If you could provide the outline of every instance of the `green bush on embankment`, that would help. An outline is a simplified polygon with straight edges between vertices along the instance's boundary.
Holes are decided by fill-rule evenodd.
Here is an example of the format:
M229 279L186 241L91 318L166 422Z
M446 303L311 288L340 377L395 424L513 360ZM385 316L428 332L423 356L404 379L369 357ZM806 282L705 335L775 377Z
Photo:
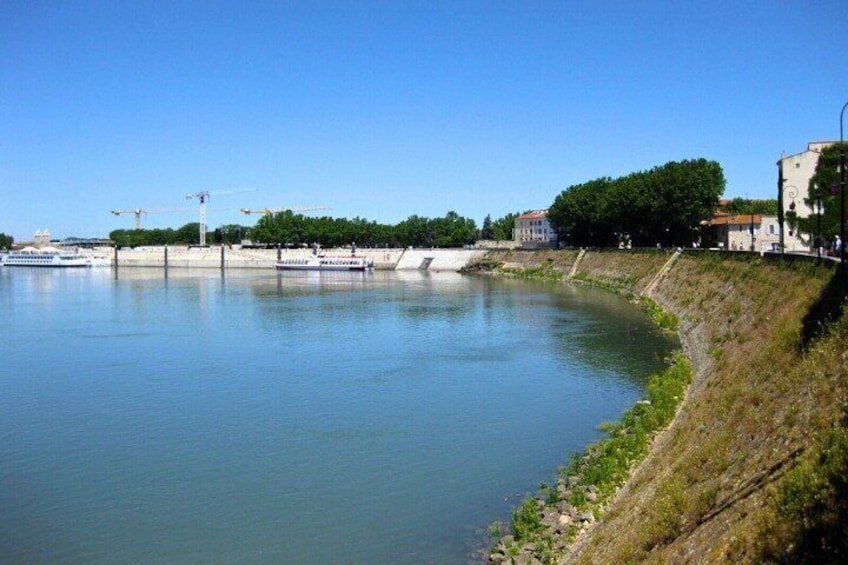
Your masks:
M846 556L848 509L848 408L848 319L844 318L845 287L830 264L805 260L788 261L745 254L695 253L682 255L654 288L653 299L677 318L687 357L693 362L694 382L677 417L663 435L649 434L653 442L646 459L631 473L624 490L610 499L601 521L582 535L575 554L566 552L566 562L595 563L634 562L695 562L728 563L842 562ZM646 264L657 272L665 261L654 253L589 253L576 269L583 279L628 281L624 292L638 294L653 278ZM575 461L600 453L601 473L582 472L595 480L619 474L614 464L623 451L595 445ZM639 404L618 423L606 426L610 437L628 437L632 424L626 424ZM554 267L567 274L574 263L574 254L551 258ZM533 261L532 256L500 253L498 259L514 265ZM538 543L547 558L563 547L556 540ZM576 502L588 492L579 488L570 492ZM592 485L601 495L610 488Z

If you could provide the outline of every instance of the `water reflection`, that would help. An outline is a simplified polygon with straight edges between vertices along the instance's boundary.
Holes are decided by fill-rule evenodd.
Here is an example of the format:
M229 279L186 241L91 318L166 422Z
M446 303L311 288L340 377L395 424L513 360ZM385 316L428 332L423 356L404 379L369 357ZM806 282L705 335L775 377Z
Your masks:
M14 489L0 489L0 519L18 545L10 562L41 562L46 551L70 562L160 562L168 555L181 562L322 563L395 563L402 554L417 563L457 563L463 560L468 527L510 517L511 494L532 490L575 450L597 438L597 423L617 416L641 395L642 365L670 347L637 309L622 298L584 288L441 273L278 273L271 271L168 270L126 268L117 273L0 272L0 305L5 315L3 393L0 398L0 472Z

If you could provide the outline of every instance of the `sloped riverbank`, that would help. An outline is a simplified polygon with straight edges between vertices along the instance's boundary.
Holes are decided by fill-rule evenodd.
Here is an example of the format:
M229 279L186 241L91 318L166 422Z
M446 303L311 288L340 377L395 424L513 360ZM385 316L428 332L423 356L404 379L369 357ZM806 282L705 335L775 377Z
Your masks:
M491 251L479 265L481 271L586 282L649 300L655 315L673 317L691 370L691 383L672 422L651 433L647 454L628 461L628 469L615 488L597 484L596 475L580 476L577 466L562 467L552 486L516 509L511 535L502 537L492 554L490 562L536 563L700 562L753 563L814 559L833 560L845 556L845 472L848 465L848 436L845 425L848 390L848 355L845 347L848 325L844 317L845 287L831 262L740 254L696 252L567 250L533 252ZM611 438L635 436L638 429L629 418L656 404L648 398L607 429ZM588 459L600 453L604 466L619 453L600 444L575 459Z

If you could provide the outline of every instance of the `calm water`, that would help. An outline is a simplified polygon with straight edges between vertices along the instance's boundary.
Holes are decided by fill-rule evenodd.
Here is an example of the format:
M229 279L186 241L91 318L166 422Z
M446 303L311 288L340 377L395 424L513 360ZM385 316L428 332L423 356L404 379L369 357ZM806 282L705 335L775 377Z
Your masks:
M188 271L124 270L35 270L0 268L0 311L3 317L0 356L0 563L160 563L465 564L487 523L507 517L522 495L553 479L556 467L599 435L597 424L617 417L641 395L646 379L672 347L626 299L591 289L444 274L378 272L371 274L304 273Z

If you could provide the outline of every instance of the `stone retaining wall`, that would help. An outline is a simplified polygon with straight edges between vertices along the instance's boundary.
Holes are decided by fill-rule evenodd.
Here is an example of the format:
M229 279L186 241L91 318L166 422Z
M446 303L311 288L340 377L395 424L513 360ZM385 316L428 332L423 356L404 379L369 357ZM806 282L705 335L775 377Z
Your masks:
M474 260L485 255L486 251L479 249L408 249L387 248L383 249L357 249L356 254L370 259L378 270L413 270L458 271ZM152 267L165 268L166 254L168 268L222 268L222 248L218 246L203 248L190 248L181 246L160 246L151 246L117 250L117 266L122 267ZM272 269L278 257L306 257L313 252L308 249L289 250L263 249L247 249L224 247L223 252L223 269L255 268L260 269ZM350 249L321 249L326 256L350 256ZM105 248L99 252L114 259L116 251L111 248Z

